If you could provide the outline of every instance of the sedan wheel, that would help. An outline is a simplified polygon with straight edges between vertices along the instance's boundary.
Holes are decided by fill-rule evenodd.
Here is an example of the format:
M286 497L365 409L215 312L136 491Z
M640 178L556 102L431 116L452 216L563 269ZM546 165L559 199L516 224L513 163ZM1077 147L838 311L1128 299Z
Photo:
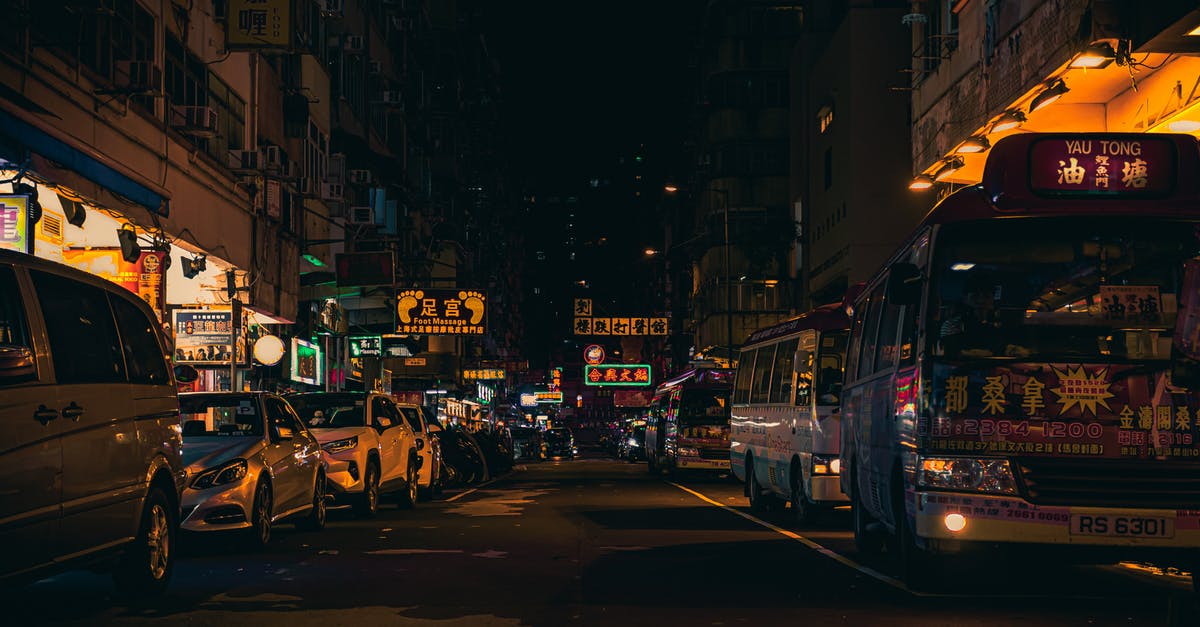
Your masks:
M252 509L252 516L251 525L247 538L253 548L262 548L269 544L272 533L272 495L269 483L263 482L258 484Z

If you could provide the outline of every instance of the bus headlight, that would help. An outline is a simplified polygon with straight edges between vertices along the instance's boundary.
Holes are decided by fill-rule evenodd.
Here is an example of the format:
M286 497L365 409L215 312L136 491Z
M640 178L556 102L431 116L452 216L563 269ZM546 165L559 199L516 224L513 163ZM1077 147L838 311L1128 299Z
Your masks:
M827 455L820 455L814 454L812 457L813 468L812 473L815 475L836 475L840 473L840 460L837 456Z
M939 457L921 457L919 461L917 476L918 486L926 488L1001 494L1017 494L1016 485L1008 460L1003 459Z

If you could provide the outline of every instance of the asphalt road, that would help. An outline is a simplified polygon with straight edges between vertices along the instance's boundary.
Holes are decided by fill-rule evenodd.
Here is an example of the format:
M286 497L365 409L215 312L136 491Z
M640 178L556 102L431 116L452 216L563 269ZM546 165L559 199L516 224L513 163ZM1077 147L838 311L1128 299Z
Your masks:
M799 529L787 521L787 511L763 520L750 516L740 487L727 479L650 477L644 466L597 458L527 465L477 490L452 493L408 512L387 504L376 519L359 520L345 510L332 512L328 528L309 534L281 525L269 550L248 554L221 536L185 537L180 561L167 597L137 608L115 602L107 576L74 572L2 592L6 624L71 623L85 625L443 625L923 625L1200 625L1192 596L1181 578L1128 568L1054 566L1013 559L977 564L955 575L939 594L914 594L890 576L896 569L887 561L860 565L842 511L813 528Z

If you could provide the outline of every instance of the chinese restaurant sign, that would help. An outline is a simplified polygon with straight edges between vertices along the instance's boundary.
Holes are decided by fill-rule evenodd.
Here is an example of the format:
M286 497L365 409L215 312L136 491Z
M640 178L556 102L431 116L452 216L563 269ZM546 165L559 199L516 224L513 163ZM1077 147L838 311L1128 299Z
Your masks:
M584 365L584 381L586 385L596 386L625 387L642 387L651 385L651 367L646 364L597 364L597 365Z
M131 263L124 260L118 248L93 248L88 250L73 249L63 250L63 259L66 264L114 282L137 295L150 305L160 320L165 320L165 285L164 276L166 251L142 251L137 262Z
M483 369L463 369L463 380L492 381L505 380L505 369L485 368Z
M397 333L404 334L437 335L484 335L486 315L486 293L482 291L441 289L412 289L400 291L397 295Z
M931 451L978 454L1030 455L1108 458L1169 458L1200 459L1200 394L1189 392L1162 394L1169 373L1139 370L1137 365L1040 363L977 369L940 366L934 370L934 393L943 399L933 418L919 417L918 434Z
M231 341L231 328L232 312L228 310L196 309L178 309L173 311L173 326L175 342L174 362L202 365L228 365L232 356ZM244 364L246 357L244 348L239 341L238 350L238 362Z
M1062 138L1053 137L1034 141L1030 148L1030 189L1036 193L1053 196L1089 195L1134 196L1166 196L1174 190L1176 167L1175 147L1171 139L1146 137L1137 139L1124 138L1114 139L1078 137Z
M667 336L668 325L667 318L663 317L646 318L642 317L627 318L623 317L584 317L576 316L573 327L575 335L643 336L650 335Z
M226 34L226 50L269 48L289 49L291 45L292 19L292 0L229 0L227 7Z
M26 253L33 253L32 246L33 239L30 235L30 223L28 213L28 195L0 195L0 249L11 250Z

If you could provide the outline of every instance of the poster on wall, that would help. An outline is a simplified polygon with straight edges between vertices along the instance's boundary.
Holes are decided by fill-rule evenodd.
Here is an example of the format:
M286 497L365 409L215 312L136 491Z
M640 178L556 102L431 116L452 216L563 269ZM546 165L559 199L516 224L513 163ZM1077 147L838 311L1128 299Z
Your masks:
M321 350L316 344L296 338L292 338L291 345L290 378L294 381L311 385L319 385L323 383L322 361Z
M33 239L30 235L30 223L28 213L28 195L0 194L0 249L10 250L27 253L32 253L32 243Z
M160 320L165 320L165 251L142 251L137 261L132 263L123 259L119 248L92 248L90 249L68 249L63 251L64 263L118 284L141 298L150 305Z
M173 310L172 315L175 342L174 359L175 363L185 363L197 365L229 365L232 354L231 337L231 321L233 317L231 310L197 309ZM246 366L246 351L240 337L237 348L238 363Z

